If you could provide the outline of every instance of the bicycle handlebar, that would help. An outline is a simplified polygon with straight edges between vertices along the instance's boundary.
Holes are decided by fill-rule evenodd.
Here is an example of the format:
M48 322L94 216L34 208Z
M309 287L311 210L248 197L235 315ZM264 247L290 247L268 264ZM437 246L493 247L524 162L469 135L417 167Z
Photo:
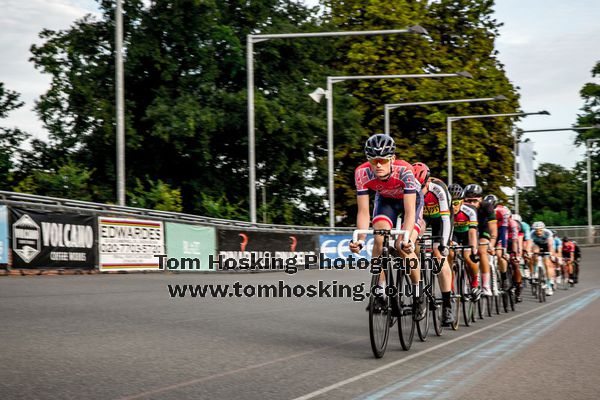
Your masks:
M352 240L354 242L356 242L359 234L369 234L382 235L386 234L399 236L404 235L405 242L408 238L407 237L409 233L407 230L397 229L388 230L386 229L358 229L353 231Z

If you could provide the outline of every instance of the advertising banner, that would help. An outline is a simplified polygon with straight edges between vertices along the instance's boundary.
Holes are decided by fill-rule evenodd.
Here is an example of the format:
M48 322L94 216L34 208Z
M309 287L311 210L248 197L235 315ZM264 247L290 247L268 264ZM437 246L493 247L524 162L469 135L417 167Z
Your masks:
M218 231L218 255L224 259L232 260L232 264L238 264L243 260L250 260L251 265L249 269L261 270L264 265L273 265L273 260L280 259L286 261L294 259L297 266L304 266L308 256L318 256L318 235L310 234L284 233L223 229ZM218 267L214 262L211 269ZM256 264L256 268L251 267Z
M97 263L97 250L95 224L95 217L77 214L41 211L16 208L11 208L12 259L14 268L84 268L89 269L94 268Z
M521 142L518 146L518 166L517 187L535 187L536 183L534 165L534 155L533 142Z
M8 208L4 205L0 205L0 264L8 264L9 241L8 240Z
M348 246L353 236L349 235L320 235L319 241L321 257L321 260L330 259L328 260L342 259L346 259L350 256L354 260L361 258L369 260L371 259L374 238L370 237L367 238L365 245L359 254L355 254L351 253Z
M154 270L159 270L159 259L156 255L164 255L164 234L163 223L159 221L143 220L127 218L98 217L99 253L99 265L101 271Z
M216 253L216 232L215 228L185 224L166 222L166 254L169 259L175 259L178 261L168 261L167 269L184 271L209 270L209 256L214 256Z

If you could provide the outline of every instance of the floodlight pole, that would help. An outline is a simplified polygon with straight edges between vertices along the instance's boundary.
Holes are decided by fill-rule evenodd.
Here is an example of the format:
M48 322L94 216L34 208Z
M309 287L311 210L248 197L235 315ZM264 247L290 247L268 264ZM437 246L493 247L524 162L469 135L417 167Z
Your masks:
M381 35L411 33L426 35L427 31L420 26L416 25L406 29L386 30L354 31L330 32L276 34L251 34L247 35L246 59L247 63L247 99L248 121L248 157L249 179L249 209L250 219L252 223L256 223L256 172L255 149L255 116L254 93L254 57L253 44L273 39L286 39L305 38L328 37L353 36Z

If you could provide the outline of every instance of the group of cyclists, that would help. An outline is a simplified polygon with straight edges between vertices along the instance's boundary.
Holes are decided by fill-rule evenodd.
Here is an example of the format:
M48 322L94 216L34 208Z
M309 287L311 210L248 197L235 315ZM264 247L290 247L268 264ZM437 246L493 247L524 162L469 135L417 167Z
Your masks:
M534 273L537 257L543 256L546 269L546 282L540 282L546 295L551 296L556 286L556 268L562 270L561 279L568 279L572 285L577 283L578 273L574 266L580 255L579 248L575 242L566 237L560 240L556 232L551 231L540 221L534 222L531 227L517 214L513 214L500 198L493 194L485 195L481 186L473 183L462 186L455 183L448 186L440 179L430 176L430 169L422 162L411 164L395 157L396 146L392 137L384 134L375 134L367 140L364 148L367 161L355 169L355 180L357 195L357 230L369 229L382 230L395 228L396 221L401 218L404 235L398 238L395 245L397 251L403 258L417 258L416 251L420 237L429 226L434 240L433 255L444 262L438 277L442 298L442 325L449 326L455 322L451 299L452 287L452 266L455 255L452 247L463 246L467 270L470 275L471 295L477 300L482 296L492 296L489 255L497 255L500 278L498 285L503 290L514 289L516 302L522 302L521 291L523 279L537 279ZM420 267L410 271L415 307L413 318L418 321L426 316L425 297L419 291ZM377 258L382 254L383 236L375 236L372 257ZM366 235L359 235L357 241L349 244L351 252L358 253L363 248ZM370 213L369 189L375 192L373 214ZM385 296L385 278L382 272L378 288ZM509 267L512 278L509 284L507 277ZM521 262L525 266L521 274Z

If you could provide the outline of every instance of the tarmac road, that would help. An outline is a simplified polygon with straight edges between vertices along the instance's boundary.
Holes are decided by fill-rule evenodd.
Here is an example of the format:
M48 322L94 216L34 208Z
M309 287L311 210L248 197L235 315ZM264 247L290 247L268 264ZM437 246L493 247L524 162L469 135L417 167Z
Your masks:
M0 277L0 367L0 399L313 399L463 398L496 399L516 398L539 399L597 399L600 384L596 374L600 367L600 352L597 339L600 328L600 248L583 249L582 281L575 289L561 290L542 305L528 295L515 311L478 321L470 327L461 326L458 331L445 331L441 337L430 336L426 343L416 341L409 352L402 351L394 327L384 359L373 359L369 343L366 303L346 298L235 298L170 298L168 284L274 284L283 279L288 286L318 284L318 280L354 285L369 281L368 271L300 271L292 276L285 273L154 274Z

